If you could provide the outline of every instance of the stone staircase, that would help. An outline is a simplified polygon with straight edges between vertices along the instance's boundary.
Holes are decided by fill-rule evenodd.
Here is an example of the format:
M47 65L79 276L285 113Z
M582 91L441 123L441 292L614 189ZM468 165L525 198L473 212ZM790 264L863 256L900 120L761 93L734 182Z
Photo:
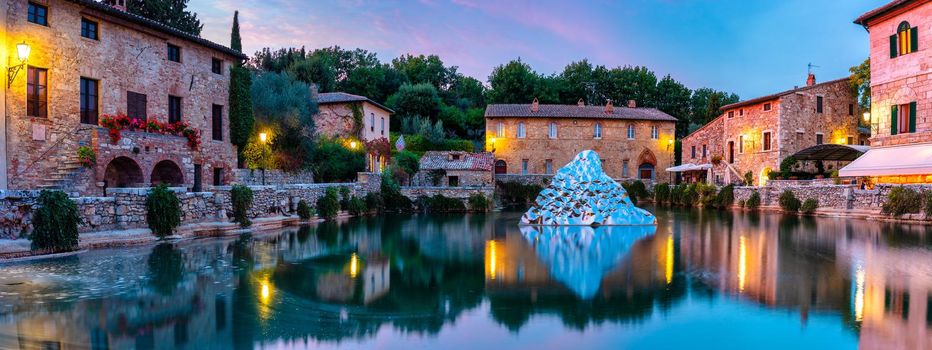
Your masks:
M72 189L74 181L78 174L83 168L77 156L76 152L70 152L75 154L68 155L64 154L58 154L50 158L57 164L55 168L41 179L39 184L37 184L37 188L41 189L60 190ZM58 153L66 153L59 151Z

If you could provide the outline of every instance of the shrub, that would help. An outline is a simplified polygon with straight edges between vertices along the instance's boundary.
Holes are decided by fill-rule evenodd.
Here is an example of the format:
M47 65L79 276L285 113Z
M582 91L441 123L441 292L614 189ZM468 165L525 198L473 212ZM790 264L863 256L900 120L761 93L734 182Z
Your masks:
M882 207L882 213L887 215L898 216L909 213L918 213L922 205L922 196L916 191L906 187L899 186L891 189L887 196L887 200Z
M636 196L639 199L643 199L648 198L648 193L645 184L641 181L632 181L629 185L630 190L629 193L632 197Z
M729 208L733 205L734 201L734 186L732 183L721 188L716 197L716 203L717 207L722 208Z
M754 184L753 172L749 171L745 173L743 177L743 181L745 186L753 186Z
M785 211L793 213L798 212L801 206L801 202L800 201L791 190L784 190L779 197L779 204L781 208Z
M330 182L341 182L352 181L356 179L357 173L366 169L365 151L362 146L355 149L348 148L340 139L322 137L317 140L313 154L312 161L315 182L327 183Z
M312 214L312 210L311 208L306 201L302 199L298 202L297 206L297 210L296 210L299 217L303 220L307 220L311 218Z
M415 153L408 151L401 151L396 153L393 157L395 162L400 168L404 169L406 173L410 174L414 174L418 172L419 168L419 157Z
M629 183L621 183L622 188L624 189L633 205L637 205L638 203L638 198L637 193L633 191L634 190L630 187L633 186Z
M683 183L675 186L671 190L670 197L670 201L669 201L671 205L682 205L683 201L683 197L686 187Z
M356 216L362 215L368 212L365 202L361 199L355 196L352 196L348 203L347 209L350 214Z
M760 195L757 191L753 191L751 195L749 197L745 202L745 206L749 209L755 210L759 208L761 203L761 199Z
M466 207L461 200L444 196L440 194L438 194L428 198L424 202L426 211L433 213L456 212L462 212L466 211Z
M319 217L328 220L335 218L340 210L340 205L336 188L330 187L326 189L325 195L317 199L316 206Z
M384 204L383 199L380 193L370 192L364 197L364 201L366 206L368 210L376 213L384 211Z
M402 194L398 185L387 172L383 172L380 190L383 203L383 207L385 211L396 212L412 212L412 203L410 199Z
M32 249L71 250L78 248L78 225L81 221L76 204L64 192L43 190L38 198L33 220L33 230L30 236Z
M350 202L349 204L351 198L350 193L350 189L347 187L340 187L339 190L340 202L339 200L340 206L340 207L344 209L348 209Z
M932 191L923 191L921 194L924 205L923 211L927 217L928 217L932 216Z
M146 199L147 223L153 234L160 238L171 235L181 222L181 212L180 201L174 192L168 188L166 184L160 184L151 190Z
M484 195L478 194L472 194L468 199L469 208L471 211L482 212L486 212L490 209L491 205L490 201Z
M701 203L703 207L712 208L717 207L717 189L714 185L702 183L698 183L696 187L697 195L699 199L699 203Z
M682 193L681 200L681 205L686 207L690 207L694 205L698 200L698 184L691 184L689 185L685 185Z
M665 203L669 202L670 198L671 186L667 183L661 183L654 186L654 199L657 204Z
M788 178L793 169L797 162L797 158L790 156L783 160L780 164L780 171L784 178Z
M252 224L248 214L253 202L253 192L249 187L237 184L232 186L231 193L231 199L233 210L234 223L235 222L239 223L241 227L247 227Z
M817 208L819 207L819 203L817 199L813 198L808 198L803 202L801 208L800 206L800 211L805 214L810 214L814 213Z

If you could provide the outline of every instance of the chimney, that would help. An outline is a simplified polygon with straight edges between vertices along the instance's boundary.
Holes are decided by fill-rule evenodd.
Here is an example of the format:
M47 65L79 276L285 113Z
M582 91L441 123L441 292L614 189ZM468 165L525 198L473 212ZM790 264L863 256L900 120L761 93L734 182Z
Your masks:
M611 99L608 99L604 110L605 114L613 114L614 110L614 107Z
M816 79L814 74L813 73L809 73L807 79L806 85L808 86L812 86L816 84Z
M126 0L106 0L105 3L121 11L127 12Z
M577 106L581 107L585 106L585 103L583 99L581 97L577 102Z
M537 113L539 110L539 103L537 98L535 97L531 105L531 112L533 113Z
M628 100L627 108L636 108L636 101L632 99L630 100Z

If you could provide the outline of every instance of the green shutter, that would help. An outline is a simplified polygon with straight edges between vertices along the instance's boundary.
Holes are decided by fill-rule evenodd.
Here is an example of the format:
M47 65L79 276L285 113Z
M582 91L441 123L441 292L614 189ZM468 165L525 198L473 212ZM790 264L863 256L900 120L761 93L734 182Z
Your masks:
M918 27L914 27L910 29L911 39L911 51L909 52L913 52L918 51Z
M912 133L916 132L916 102L911 102L909 105L909 132Z
M892 114L891 112L891 135L896 135L897 133L897 121L898 113L897 109L898 109L896 105L895 105L891 107Z
M891 35L890 38L890 58L894 58L897 57L897 35Z

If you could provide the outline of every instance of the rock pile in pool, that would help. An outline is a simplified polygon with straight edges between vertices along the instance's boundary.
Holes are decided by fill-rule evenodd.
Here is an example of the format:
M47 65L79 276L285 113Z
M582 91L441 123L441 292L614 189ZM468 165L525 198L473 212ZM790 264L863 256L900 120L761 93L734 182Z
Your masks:
M606 225L656 225L656 219L654 215L633 205L627 193L622 186L604 173L601 161L597 153L589 149L578 154L572 161L557 172L548 187L541 191L533 206L522 216L521 223L527 225L589 225L593 226Z

